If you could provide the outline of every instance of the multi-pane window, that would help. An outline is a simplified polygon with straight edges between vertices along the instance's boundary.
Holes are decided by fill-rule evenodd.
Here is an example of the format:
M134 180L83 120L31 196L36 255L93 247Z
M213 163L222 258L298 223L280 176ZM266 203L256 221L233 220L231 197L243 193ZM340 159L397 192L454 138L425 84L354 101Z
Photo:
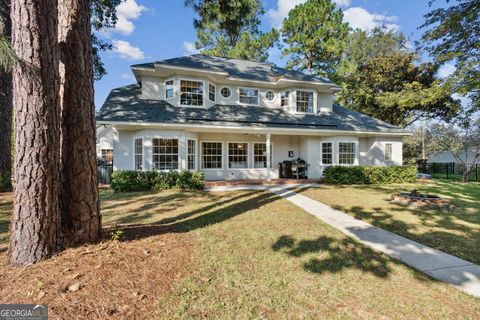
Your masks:
M313 92L305 91L297 91L296 94L296 110L297 112L301 112L312 113L313 111Z
M189 170L193 170L196 169L196 141L194 140L190 140L189 138L188 142L187 151L188 168Z
M266 168L267 166L267 152L266 143L254 143L254 151L253 149L254 157L254 168ZM270 166L271 168L272 160L272 143L270 146Z
M223 87L222 89L221 87L221 92L220 92L222 96L222 97L226 98L230 97L231 93L231 90L227 87Z
M143 139L141 138L136 138L134 141L134 146L135 156L134 154L135 160L135 170L137 171L141 171L143 168Z
M165 98L166 100L175 98L174 97L174 82L173 80L169 80L165 82Z
M175 170L179 168L178 157L178 139L163 139L153 138L152 141L152 156L153 168L159 170Z
M228 167L233 169L244 168L248 168L248 144L246 143L228 143Z
M322 144L322 164L332 164L333 156L332 143L330 142L325 142L323 143Z
M386 143L385 146L385 160L387 161L391 161L393 157L393 145L390 143Z
M222 169L222 142L202 142L202 169Z
M208 90L209 96L209 100L213 102L215 102L215 97L216 99L215 95L216 89L214 85L210 84L208 85L209 91Z
M194 81L180 80L180 104L182 105L199 106L203 106L203 83L198 81Z
M289 101L290 91L285 91L281 92L281 105L282 107L287 106L289 105Z
M258 90L255 89L241 88L239 90L239 102L245 104L256 105L260 104L258 102Z
M275 99L275 95L273 91L267 91L265 95L267 100L271 102L272 101Z
M110 163L114 162L113 161L113 149L102 149L101 152L101 157L106 161Z
M338 154L338 158L339 164L350 164L350 165L355 163L355 143L345 142L340 142L338 146L339 147Z

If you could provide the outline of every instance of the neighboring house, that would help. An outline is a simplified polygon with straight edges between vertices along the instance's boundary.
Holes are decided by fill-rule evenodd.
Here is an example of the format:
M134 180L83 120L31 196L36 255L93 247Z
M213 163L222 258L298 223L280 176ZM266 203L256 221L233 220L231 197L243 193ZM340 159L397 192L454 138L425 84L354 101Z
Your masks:
M114 170L191 170L204 172L207 180L238 179L267 179L279 177L278 163L288 160L303 159L309 164L308 178L320 178L325 167L333 165L402 165L402 137L408 134L405 130L370 117L347 109L333 103L333 95L340 88L328 81L315 76L281 68L268 64L235 59L220 58L197 54L157 62L135 65L131 67L138 83L112 90L97 116L97 124L112 126Z
M444 151L435 153L428 157L428 163L459 163L459 162L450 151ZM473 164L480 163L480 158L476 157L477 153L472 146L467 152L463 151L458 153L458 156L462 162L460 163L464 163Z
M97 131L96 146L97 158L102 159L109 163L113 161L113 145L114 131L114 127L110 125L97 125Z

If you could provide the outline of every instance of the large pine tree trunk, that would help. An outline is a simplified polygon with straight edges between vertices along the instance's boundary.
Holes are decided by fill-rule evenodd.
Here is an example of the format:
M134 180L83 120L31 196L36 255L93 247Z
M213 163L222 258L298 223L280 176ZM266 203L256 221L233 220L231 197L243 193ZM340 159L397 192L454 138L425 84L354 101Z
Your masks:
M101 229L101 217L99 211L98 189L96 161L96 138L95 111L93 99L93 73L89 0L64 0L59 3L59 38L61 54L60 71L60 78L61 84L60 95L62 114L61 152L62 158L62 192L60 200L62 211L62 227L65 238L71 244L77 244L99 240Z
M12 113L12 77L10 72L3 72L0 67L0 180L2 177L9 177L11 173L11 135ZM10 39L11 35L10 6L10 0L0 0L0 33L6 37Z
M12 46L19 59L13 70L13 98L15 135L14 180L15 184L14 189L15 195L9 247L9 262L15 265L25 265L34 263L49 257L59 249L60 215L58 196L59 192L60 140L60 109L58 97L59 84L58 71L58 33L57 0L13 0L12 5Z

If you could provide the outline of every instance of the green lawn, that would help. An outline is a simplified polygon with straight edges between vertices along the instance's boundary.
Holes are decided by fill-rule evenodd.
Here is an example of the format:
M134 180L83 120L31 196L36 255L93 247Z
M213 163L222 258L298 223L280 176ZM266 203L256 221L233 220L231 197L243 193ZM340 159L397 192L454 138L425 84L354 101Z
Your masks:
M301 190L297 190L303 194L372 224L392 232L452 254L480 265L480 183L463 183L446 180L431 180L429 181L420 181L416 184L398 185L364 186L324 186ZM408 192L415 188L424 193L439 195L451 199L456 209L451 210L430 210L418 208L405 207L389 202L391 194L397 192Z
M127 237L148 237L149 233L180 232L189 235L196 248L190 261L188 275L178 280L168 294L159 297L155 311L144 318L177 319L207 318L212 319L323 319L372 319L385 318L404 319L475 318L480 316L480 300L467 295L450 286L433 280L380 253L375 252L340 233L287 201L271 193L252 191L213 193L168 191L159 193L115 194L103 191L101 195L104 223L109 225L118 224L115 228L124 230ZM7 199L2 197L3 211L8 211Z

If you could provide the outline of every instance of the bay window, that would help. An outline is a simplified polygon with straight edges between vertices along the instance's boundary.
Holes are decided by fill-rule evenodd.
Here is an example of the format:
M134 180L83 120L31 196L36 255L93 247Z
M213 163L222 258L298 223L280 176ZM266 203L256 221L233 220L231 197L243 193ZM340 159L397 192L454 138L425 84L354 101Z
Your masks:
M340 142L338 146L338 158L339 164L344 164L351 165L355 164L355 143L351 142Z
M309 113L313 113L313 108L314 104L313 101L314 97L313 92L307 91L296 91L296 111L299 112Z
M290 91L285 91L281 92L281 105L282 107L287 106L289 106L289 101Z
M332 164L333 162L333 156L332 143L330 142L325 142L323 143L322 144L322 164L327 165Z
M190 106L203 106L203 82L198 81L180 80L180 104Z
M191 139L188 139L187 154L187 168L190 170L195 170L196 168L196 141Z
M239 90L239 102L243 104L256 105L260 104L259 103L258 96L258 90L255 89L241 88Z
M209 83L208 86L208 93L209 99L211 102L215 102L216 88L215 86Z
M143 168L143 139L141 138L136 138L134 141L134 158L135 164L134 166L136 171L141 171Z
M232 169L247 168L248 168L248 144L246 143L228 143L228 167Z
M165 82L165 99L168 100L173 99L174 97L174 82L173 80L169 80Z
M179 169L178 154L178 139L165 139L153 138L152 141L152 158L153 168L159 170L174 170Z
M223 156L222 158L223 151L222 146L222 142L202 142L202 169L220 169L223 167L222 164Z

